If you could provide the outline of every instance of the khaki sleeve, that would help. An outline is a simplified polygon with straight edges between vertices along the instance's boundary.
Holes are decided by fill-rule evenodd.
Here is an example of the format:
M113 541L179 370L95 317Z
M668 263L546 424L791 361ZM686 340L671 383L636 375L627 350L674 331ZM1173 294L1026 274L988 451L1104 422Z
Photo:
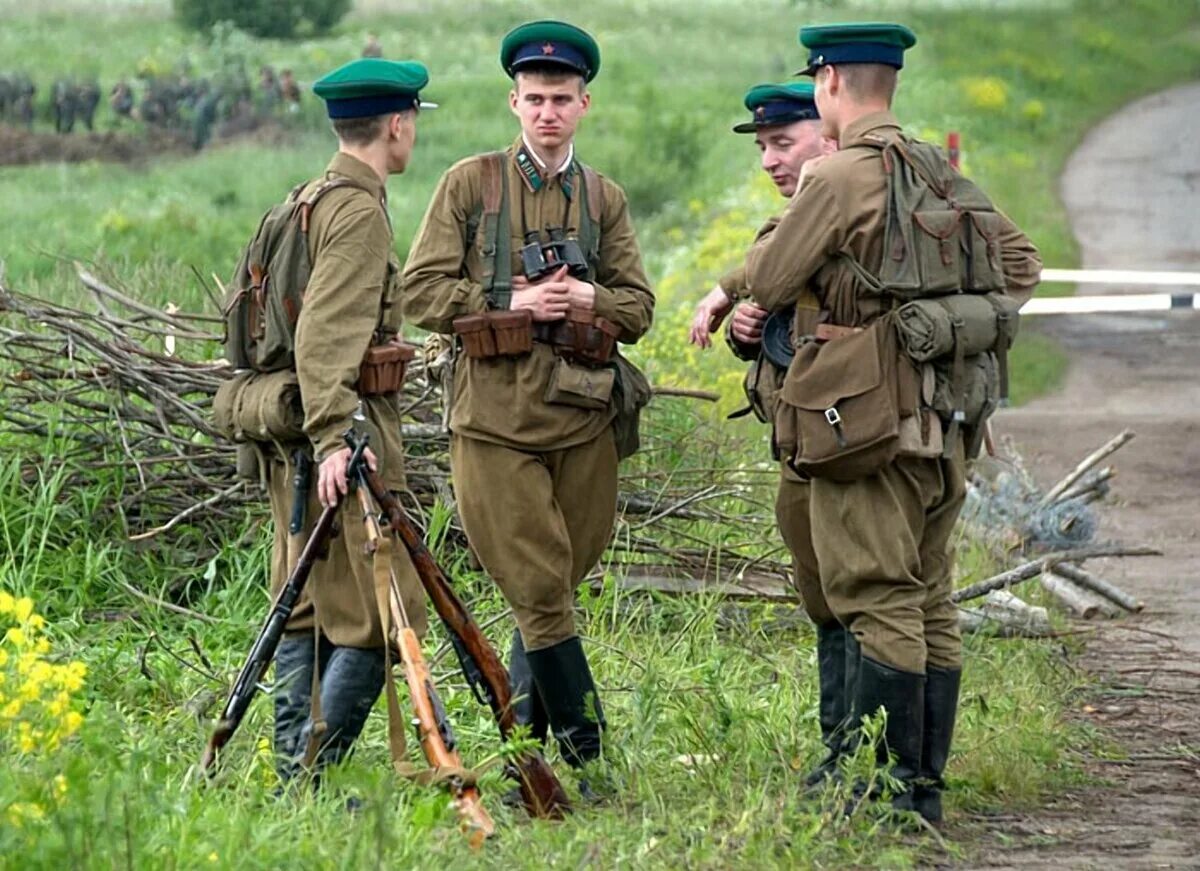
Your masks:
M401 294L401 308L405 319L414 325L433 332L448 334L452 332L452 321L460 316L487 310L486 294L481 284L465 275L466 248L465 233L470 212L480 200L480 194L464 171L453 169L443 175L434 193L424 218L412 243L404 271L404 288Z
M594 309L597 315L617 325L621 329L620 342L635 343L651 326L655 301L642 262L640 252L629 214L627 200L622 190L611 183L606 183L605 205L600 238L599 264L593 285L595 289Z
M1003 222L1000 239L1002 267L1006 277L1007 293L1022 305L1030 299L1039 283L1043 262L1038 250L1029 238L1004 214L1000 213Z
M296 367L304 409L305 427L319 461L342 447L342 435L350 426L360 401L354 387L362 360L378 322L392 238L384 215L377 203L363 204L357 197L331 218L322 238L316 239L315 261L296 328L295 341Z
M771 227L769 222L760 232L758 239L747 254L746 269L748 292L760 306L775 311L797 302L804 293L811 278L844 244L843 220L833 191L825 180L819 177L809 177L793 197L775 226Z
M744 263L724 274L718 281L718 285L731 302L736 302L747 295L746 290L746 273Z

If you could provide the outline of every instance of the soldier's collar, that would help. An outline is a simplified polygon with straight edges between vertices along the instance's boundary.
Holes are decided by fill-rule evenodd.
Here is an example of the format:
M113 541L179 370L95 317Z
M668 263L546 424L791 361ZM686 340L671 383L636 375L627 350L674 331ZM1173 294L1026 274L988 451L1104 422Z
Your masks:
M529 190L536 193L545 186L547 182L556 176L560 176L560 184L568 198L572 197L573 178L577 170L573 141L570 145L567 156L561 165L553 172L549 171L545 163L522 135L516 144L514 157L522 179Z
M896 131L900 131L900 123L890 111L878 111L865 115L848 125L842 132L839 138L841 148L845 148L865 139L867 134L893 127Z
M343 151L338 151L327 166L326 172L346 177L357 183L382 202L386 202L386 187L381 181L375 170L359 159Z

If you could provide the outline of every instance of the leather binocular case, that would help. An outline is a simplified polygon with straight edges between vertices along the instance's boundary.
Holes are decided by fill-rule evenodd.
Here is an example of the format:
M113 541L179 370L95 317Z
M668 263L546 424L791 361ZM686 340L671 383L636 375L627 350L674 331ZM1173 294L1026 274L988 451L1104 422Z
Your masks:
M358 393L365 397L381 396L397 393L402 388L408 364L415 357L416 347L396 339L387 343L368 348L360 367L358 386Z
M552 345L557 353L572 362L584 365L597 366L606 364L612 360L620 330L615 324L590 312L570 309L565 319L560 321L534 325L534 338Z
M455 334L461 338L464 353L471 359L486 359L498 356L517 356L529 353L533 348L532 314L527 310L509 311L496 310L477 315L468 315L455 318L452 323Z

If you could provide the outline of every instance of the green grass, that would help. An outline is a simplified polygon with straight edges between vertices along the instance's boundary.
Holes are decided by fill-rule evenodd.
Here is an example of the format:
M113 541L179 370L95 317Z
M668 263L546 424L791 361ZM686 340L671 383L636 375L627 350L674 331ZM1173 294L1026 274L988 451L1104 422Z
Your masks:
M388 773L382 714L373 717L358 754L317 798L274 801L269 759L257 747L269 731L269 704L260 699L235 741L217 788L198 790L191 774L211 718L265 608L266 534L248 528L245 541L197 542L182 537L134 549L108 509L122 485L116 474L68 487L53 469L22 481L18 453L0 455L0 590L33 596L49 620L55 658L88 662L84 727L56 754L17 754L1 733L0 808L37 802L47 819L17 823L0 809L0 866L64 867L494 866L901 867L935 859L940 848L928 839L897 835L869 811L844 820L840 795L807 800L796 780L817 754L813 633L792 605L626 595L614 583L581 598L581 625L591 643L624 792L618 802L555 825L530 822L498 806L503 783L494 771L482 783L503 835L481 855L469 855L439 792L399 783ZM758 222L782 205L760 172L752 143L729 132L748 84L787 76L802 57L793 35L799 22L836 16L827 4L655 3L601 0L580 21L602 39L604 66L580 142L581 155L627 186L659 297L658 324L636 353L656 381L719 390L717 409L661 406L650 415L658 451L637 461L658 471L725 463L745 469L760 528L770 524L771 485L762 427L719 420L736 403L742 368L720 350L701 353L681 346L691 305L744 250ZM940 141L949 129L962 132L966 166L1040 245L1049 266L1070 266L1076 254L1055 190L1061 164L1090 124L1133 96L1200 73L1200 17L1191 3L1095 1L1046 4L857 3L837 17L906 19L922 38L905 74L896 112L917 132ZM260 213L291 186L322 168L333 144L312 110L279 142L246 141L134 166L95 164L0 169L0 201L10 205L0 238L7 279L16 289L69 298L80 294L70 263L77 258L148 301L200 307L207 299L192 271L225 277ZM495 55L500 33L543 10L528 3L417 4L368 0L329 38L294 43L258 42L254 58L294 67L303 82L357 53L368 29L379 33L386 50L427 60L443 110L423 117L413 170L391 183L391 206L402 256L439 173L463 154L504 145L515 133ZM1079 680L1050 643L970 639L962 719L951 771L951 810L1027 807L1080 777L1074 749L1092 738L1062 718ZM176 29L162 0L53 0L36 6L0 0L0 48L6 68L32 70L45 87L58 72L95 72L107 82L145 62L168 67L186 53L200 73L213 64L201 40ZM434 667L470 763L498 753L493 726L443 656ZM1061 350L1027 332L1013 354L1015 400L1053 388L1064 369ZM465 596L497 640L511 627L497 593L479 576L463 574ZM210 615L214 623L191 622L128 594L124 583ZM990 569L977 548L964 544L963 573L972 581ZM366 799L362 814L343 813L347 793ZM702 535L736 538L746 530L699 528ZM60 799L49 786L61 772L68 786ZM435 626L425 648L433 654L443 639Z

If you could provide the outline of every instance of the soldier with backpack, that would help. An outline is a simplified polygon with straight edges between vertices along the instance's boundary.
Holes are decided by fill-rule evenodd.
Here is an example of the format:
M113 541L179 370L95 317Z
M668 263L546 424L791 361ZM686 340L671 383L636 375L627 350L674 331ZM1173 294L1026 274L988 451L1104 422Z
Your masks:
M905 136L890 109L899 69L916 36L896 24L841 24L801 29L824 135L839 139L838 152L806 163L795 195L772 232L761 237L746 257L747 289L759 305L776 312L813 292L824 312L821 322L804 330L797 314L795 352L775 405L773 442L781 460L809 480L810 535L822 592L836 619L852 632L861 651L853 709L856 717L887 711L879 762L896 757L892 773L901 784L892 804L939 823L943 780L955 720L962 664L957 612L950 598L953 585L951 534L965 497L964 461L977 452L983 426L1005 390L1004 357L1015 331L1016 310L1034 291L1042 263L1033 244L970 182L956 173L938 148Z
M636 414L650 392L643 378L616 350L616 343L635 343L650 327L654 302L621 188L577 159L573 134L591 104L587 86L600 68L600 50L590 35L566 23L539 20L513 29L503 40L500 63L514 81L509 101L522 132L506 151L475 156L457 163L440 179L405 266L404 316L425 329L453 336L457 359L449 394L452 468L459 512L473 550L512 606L517 622L509 667L520 718L541 741L552 730L566 762L578 768L599 757L604 721L597 690L574 620L574 588L598 561L611 535L616 507L618 458L636 450Z
M218 424L259 461L244 472L266 481L275 528L271 576L276 590L293 566L323 506L333 505L348 491L346 432L352 428L370 435L368 461L392 490L405 489L400 402L403 362L412 350L400 342L399 275L387 205L386 178L407 168L414 144L416 122L428 73L419 63L372 59L348 63L314 83L313 91L324 100L340 147L321 176L295 189L285 202L268 212L236 269L226 306L227 353L238 372L219 392L213 407ZM276 741L279 774L286 781L304 768L319 768L344 757L361 730L385 680L385 644L375 596L373 559L365 552L366 534L358 508L342 509L339 533L309 578L310 601L296 608L276 655ZM424 596L407 552L396 548L391 560L412 626L419 635L425 627Z

